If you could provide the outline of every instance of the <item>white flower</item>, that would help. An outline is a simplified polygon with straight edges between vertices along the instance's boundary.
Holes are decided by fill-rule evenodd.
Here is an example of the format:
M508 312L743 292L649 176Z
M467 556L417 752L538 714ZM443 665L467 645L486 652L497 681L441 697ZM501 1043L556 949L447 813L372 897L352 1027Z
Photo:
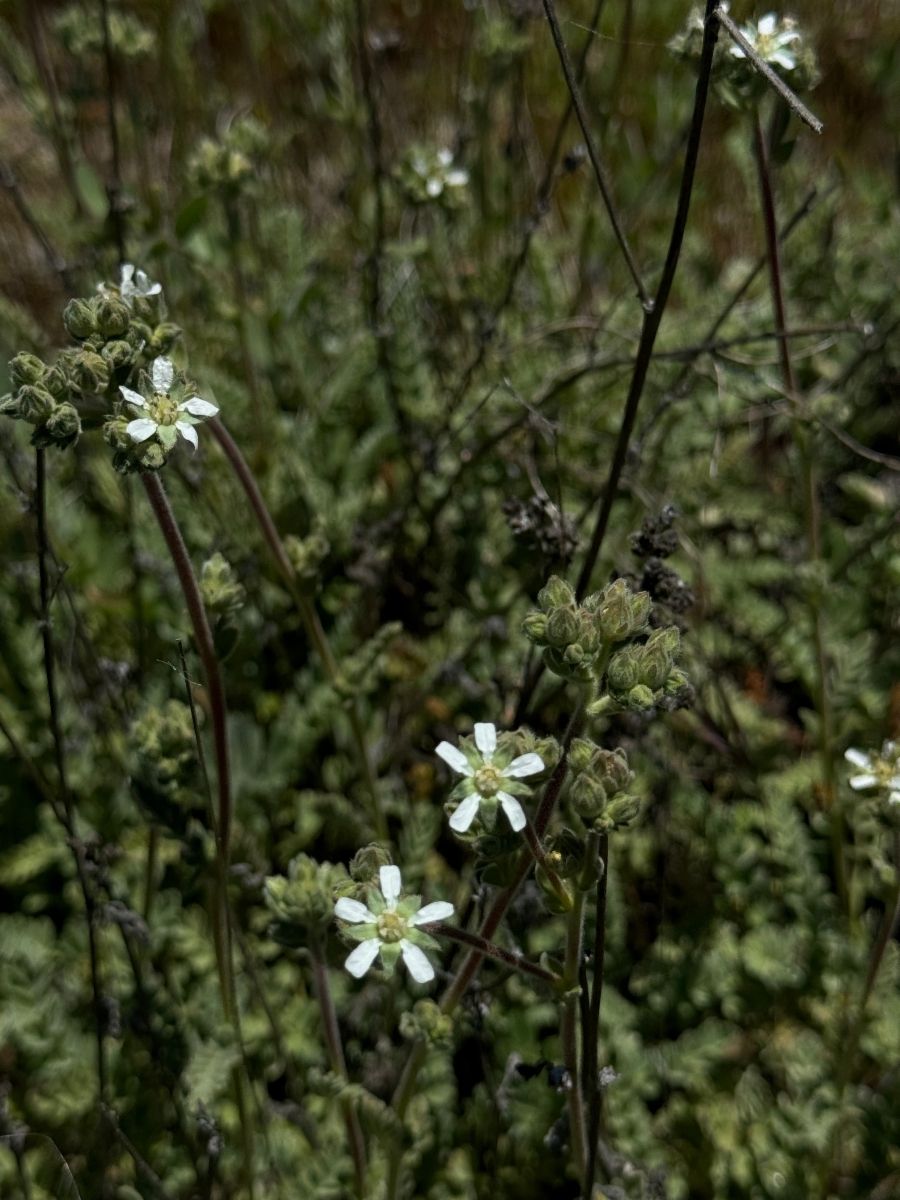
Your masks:
M151 281L144 271L135 268L134 264L126 263L121 265L120 295L125 302L130 304L136 296L145 297L160 294L162 290L161 283Z
M155 435L166 450L171 449L179 434L196 449L198 441L194 425L217 414L218 407L197 397L190 397L179 402L178 396L185 393L182 385L174 385L174 365L168 358L158 357L152 362L151 375L154 395L149 399L122 385L120 391L126 403L140 412L141 416L129 422L125 429L135 443L141 443Z
M796 67L796 55L787 48L800 39L800 35L792 19L786 18L779 21L775 13L769 13L762 17L757 24L750 23L740 30L757 52L768 63L778 65L789 71ZM746 57L745 53L738 45L732 45L730 51L733 57L742 59Z
M519 784L518 780L542 772L545 764L537 753L527 753L510 760L506 752L497 753L497 731L492 723L476 723L474 729L475 751L471 747L460 749L443 740L436 748L436 752L451 768L464 776L458 788L464 798L449 820L450 827L457 832L465 832L470 827L483 801L497 798L513 829L518 832L525 827L527 820L521 805L512 793L527 794L531 791L529 785Z
M858 769L859 773L851 776L848 781L853 790L864 790L877 787L888 790L888 803L893 804L900 804L900 770L898 770L898 747L894 741L885 741L879 755L874 752L865 752L852 747L846 751L844 757L850 764Z
M416 896L401 898L401 872L396 866L382 866L379 873L381 890L369 889L368 905L346 897L339 898L335 906L335 916L354 927L344 931L360 943L345 960L345 968L356 978L362 977L370 968L380 953L384 973L391 976L397 961L401 955L413 979L420 984L434 979L434 969L421 948L437 948L438 944L416 926L447 919L454 914L454 906L447 902L435 902L420 908L421 898Z

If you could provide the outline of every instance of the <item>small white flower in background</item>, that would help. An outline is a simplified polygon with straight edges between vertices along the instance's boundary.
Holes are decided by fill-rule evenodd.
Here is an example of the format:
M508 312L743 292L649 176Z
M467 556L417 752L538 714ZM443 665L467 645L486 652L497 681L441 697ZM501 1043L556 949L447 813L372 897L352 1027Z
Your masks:
M848 781L853 790L864 790L877 787L887 790L889 803L900 804L900 767L897 743L887 740L883 745L880 754L873 752L865 752L855 748L848 749L845 753L845 758L850 764L858 769L858 773L850 777Z
M398 960L401 956L413 979L420 984L434 979L434 970L422 948L438 949L438 943L416 926L447 919L454 914L454 906L447 902L435 902L420 908L421 898L417 896L400 897L402 883L400 870L395 866L382 866L379 873L381 889L369 888L367 905L346 897L339 898L335 906L335 916L349 925L343 932L360 943L345 960L345 968L356 978L362 977L370 968L380 953L382 966L386 975L391 976Z
M465 169L453 167L453 152L447 148L442 148L434 154L431 163L421 154L412 159L411 165L416 174L424 181L426 195L433 200L440 197L446 189L458 189L468 185L469 175Z
M435 752L454 770L465 777L454 790L464 798L449 820L450 827L460 834L468 830L483 801L498 801L514 830L519 831L526 826L526 817L521 805L513 793L527 795L531 788L517 781L542 771L545 765L539 755L532 752L513 758L505 751L497 752L497 731L492 723L476 723L474 727L475 748L465 746L458 748L445 741L438 745Z
M149 399L122 385L120 391L126 403L142 414L127 425L126 430L134 442L141 443L155 435L166 450L173 448L179 434L196 449L198 440L194 425L217 414L219 408L209 402L193 396L179 402L178 396L185 391L181 385L174 385L174 366L170 359L158 357L151 364L151 376L154 395Z
M801 39L794 20L788 17L779 20L774 12L764 15L756 24L751 23L741 28L741 32L765 62L780 66L786 70L793 70L797 64L796 55L788 48ZM731 45L730 52L733 57L741 59L746 57L744 52L738 45Z
M120 296L125 302L130 304L135 297L146 297L160 294L162 290L161 284L157 282L152 282L143 270L137 269L133 264L127 263L121 266Z

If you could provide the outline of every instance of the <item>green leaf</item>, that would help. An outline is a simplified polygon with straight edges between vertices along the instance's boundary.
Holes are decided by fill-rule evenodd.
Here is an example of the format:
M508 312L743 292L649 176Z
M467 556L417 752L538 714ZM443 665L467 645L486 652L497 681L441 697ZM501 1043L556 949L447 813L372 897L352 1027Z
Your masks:
M183 239L191 234L202 222L206 215L208 207L208 198L204 196L198 196L187 204L178 215L175 224L175 233L178 238Z
M105 218L109 209L109 201L105 190L99 178L86 162L80 161L75 168L75 182L80 197L89 214L98 220Z

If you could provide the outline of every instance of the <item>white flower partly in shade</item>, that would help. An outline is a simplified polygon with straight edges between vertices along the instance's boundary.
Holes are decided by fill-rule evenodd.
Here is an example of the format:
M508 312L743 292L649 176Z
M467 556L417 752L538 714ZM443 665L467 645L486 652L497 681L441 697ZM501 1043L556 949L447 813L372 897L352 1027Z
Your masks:
M793 71L797 64L796 54L789 48L801 40L801 36L792 18L787 17L779 20L775 13L768 13L755 24L751 23L741 28L741 32L765 62ZM745 52L738 45L732 45L729 50L732 56L739 59L746 58Z
M469 174L465 169L453 166L453 152L447 148L443 148L427 157L423 154L418 155L411 161L412 168L424 183L426 195L433 200L440 197L446 189L456 190L466 186L469 180Z
M124 263L121 267L120 296L129 305L135 297L147 297L160 294L162 290L161 284L157 282L152 282L143 270L137 269L132 263Z
M416 926L447 919L454 914L454 906L447 902L435 902L420 908L421 898L417 896L400 897L402 883L400 870L395 866L382 866L379 873L381 889L369 888L367 905L347 897L339 898L334 909L337 918L348 923L344 934L360 943L345 960L345 968L356 978L362 977L370 968L380 953L382 966L386 975L391 976L398 960L401 956L413 979L420 984L434 979L434 970L422 948L438 949L438 943Z
M900 804L900 767L897 744L892 741L887 741L883 744L880 755L873 752L865 752L855 748L848 749L845 753L845 759L858 770L857 774L851 776L848 781L853 790L864 790L877 787L887 790L889 803Z
M514 794L527 795L531 789L519 780L542 772L545 765L539 755L532 752L513 758L510 752L497 749L497 731L492 723L476 723L474 729L474 746L463 744L458 748L443 740L436 748L436 754L463 777L451 797L462 796L461 802L449 821L450 827L461 834L467 831L484 801L499 802L513 829L518 832L526 826L526 815Z
M150 366L153 394L149 399L126 387L119 387L125 402L141 415L128 423L126 430L134 442L141 443L155 435L166 450L173 448L179 434L196 449L198 440L194 425L218 414L217 406L197 397L180 398L186 393L183 385L175 383L174 366L170 359L157 357Z

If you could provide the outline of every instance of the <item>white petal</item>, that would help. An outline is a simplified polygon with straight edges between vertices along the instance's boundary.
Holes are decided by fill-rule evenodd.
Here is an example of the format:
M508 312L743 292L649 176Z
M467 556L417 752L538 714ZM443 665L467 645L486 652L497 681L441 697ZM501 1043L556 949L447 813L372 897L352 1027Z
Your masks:
M464 799L449 819L449 825L454 831L462 833L468 830L474 819L480 805L481 797L476 791Z
M120 281L123 286L130 283L134 275L135 269L134 265L130 263L125 263L121 265Z
M443 192L443 181L436 177L432 177L428 179L426 186L426 192L429 197L434 198L438 197Z
M367 972L378 955L381 944L379 938L371 938L359 943L349 955L344 964L349 973L359 979Z
M151 368L151 374L154 387L158 393L168 393L174 379L174 365L168 358L158 357L153 362Z
M513 830L517 832L524 828L527 822L525 814L518 800L504 791L498 791L497 797L508 819Z
M217 414L219 410L217 406L205 400L198 398L192 398L179 405L179 411L186 411L193 416L202 417L211 417Z
M889 789L896 790L900 790L900 775L894 775L889 781L887 785Z
M198 436L193 426L185 422L179 422L176 422L176 428L183 438L190 443L195 451L198 446Z
M773 34L776 28L777 20L775 13L768 13L759 20L758 27L759 34L765 36L769 36Z
M773 63L781 66L786 70L793 70L796 64L795 56L785 49L780 49L768 56L769 64Z
M855 790L860 790L878 785L878 778L873 774L866 773L851 777L849 781L850 786Z
M436 748L435 753L441 758L454 770L466 776L472 776L474 771L462 751L443 740Z
M434 979L434 969L422 950L405 939L401 939L400 944L402 957L413 979L419 983L425 983Z
M388 909L394 909L399 898L401 889L401 874L398 867L390 865L381 867L379 873L382 893Z
M849 748L844 755L845 759L853 765L863 770L871 770L872 763L870 755L854 748Z
M538 773L543 770L545 765L539 755L532 752L518 757L503 771L503 775L508 778L523 778Z
M347 897L341 897L335 905L335 916L351 923L363 923L377 921L376 916L362 903Z
M483 756L486 763L490 763L496 750L497 742L497 732L495 726L491 723L476 723L474 727L474 735L476 746Z
M143 396L132 390L121 385L119 390L127 403L139 408L148 408L147 403Z
M469 179L468 171L464 169L455 169L448 172L445 178L446 186L455 187L460 187L464 186L468 183Z
M447 167L453 162L453 154L451 150L447 148L443 148L438 151L437 158L440 165Z
M448 902L433 902L423 907L411 917L406 920L409 925L419 925L448 919L454 915L454 906Z
M156 422L148 418L142 418L131 421L126 427L126 431L135 443L139 443L145 441L156 433L158 427Z
M889 804L894 805L900 804L900 790L892 790L889 795Z

